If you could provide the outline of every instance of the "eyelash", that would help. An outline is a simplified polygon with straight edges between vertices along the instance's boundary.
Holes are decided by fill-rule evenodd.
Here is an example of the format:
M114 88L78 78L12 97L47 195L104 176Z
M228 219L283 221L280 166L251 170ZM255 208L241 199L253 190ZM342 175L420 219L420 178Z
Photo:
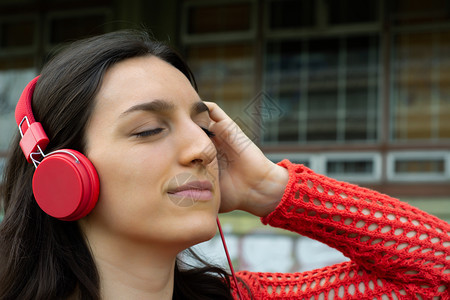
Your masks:
M201 127L200 127L207 135L209 137L213 137L215 136L214 132L211 131L205 128Z
M136 137L141 138L142 138L155 135L160 133L165 129L161 128L155 128L157 129L148 130L134 134Z
M135 134L136 137L141 138L142 138L155 135L160 133L165 129L163 128L155 128L157 129L148 130L141 132ZM200 127L206 134L209 137L214 137L215 135L213 132L205 128L201 127Z

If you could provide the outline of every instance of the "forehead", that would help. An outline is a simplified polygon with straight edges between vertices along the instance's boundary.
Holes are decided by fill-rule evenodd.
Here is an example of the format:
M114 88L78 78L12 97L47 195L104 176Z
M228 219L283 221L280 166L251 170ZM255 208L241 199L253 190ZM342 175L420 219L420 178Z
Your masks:
M142 57L131 58L120 62L114 65L106 72L96 98L96 107L100 109L117 110L117 113L123 112L131 106L157 99L163 99L172 102L177 105L189 104L193 102L198 101L199 97L189 81L183 73L168 63L154 56L146 56Z

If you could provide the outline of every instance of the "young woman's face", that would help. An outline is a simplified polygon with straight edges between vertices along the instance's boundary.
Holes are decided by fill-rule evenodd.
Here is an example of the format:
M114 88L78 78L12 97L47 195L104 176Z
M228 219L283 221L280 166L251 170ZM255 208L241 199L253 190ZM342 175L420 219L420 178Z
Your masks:
M86 132L87 148L86 153L98 172L100 180L100 196L96 207L82 222L91 229L114 239L165 244L184 244L188 246L212 237L216 231L215 222L219 207L220 197L216 150L210 139L208 129L211 121L206 107L188 80L180 71L157 57L146 56L126 60L116 64L107 71L96 99L95 107Z

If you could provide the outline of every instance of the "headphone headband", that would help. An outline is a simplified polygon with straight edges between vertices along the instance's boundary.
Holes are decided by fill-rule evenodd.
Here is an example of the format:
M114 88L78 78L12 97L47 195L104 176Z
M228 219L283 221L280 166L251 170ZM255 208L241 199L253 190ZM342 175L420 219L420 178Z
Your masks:
M32 110L32 98L39 76L38 76L34 78L34 79L30 81L23 91L20 97L15 110L15 115L16 123L19 125L25 117L27 117L29 121L30 124L34 123L35 121Z
M26 158L29 163L33 162L33 153L37 153L38 151L43 155L42 151L44 151L49 142L48 138L39 122L36 122L32 111L32 98L39 76L37 76L27 85L22 93L15 110L15 119L22 137L20 142L20 146Z

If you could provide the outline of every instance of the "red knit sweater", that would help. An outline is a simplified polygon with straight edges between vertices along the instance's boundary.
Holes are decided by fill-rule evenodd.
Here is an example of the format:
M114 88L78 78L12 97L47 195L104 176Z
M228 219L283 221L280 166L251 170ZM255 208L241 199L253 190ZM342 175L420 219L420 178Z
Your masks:
M278 164L289 170L289 181L279 206L271 214L261 219L263 223L293 231L325 243L346 255L351 261L312 271L289 274L277 273L237 272L241 293L244 299L424 299L450 299L450 225L443 221L420 210L390 197L370 190L322 176L301 165L296 165L284 160Z

